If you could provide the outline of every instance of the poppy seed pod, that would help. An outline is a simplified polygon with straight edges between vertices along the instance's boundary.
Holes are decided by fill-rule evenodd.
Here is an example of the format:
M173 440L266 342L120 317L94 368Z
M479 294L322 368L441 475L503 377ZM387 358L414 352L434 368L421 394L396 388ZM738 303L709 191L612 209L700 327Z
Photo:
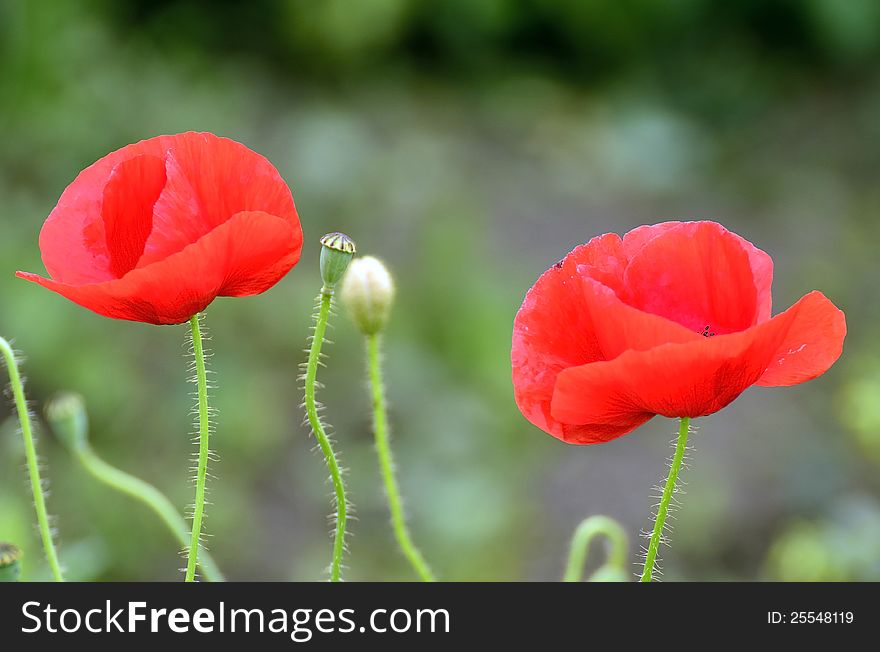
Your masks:
M45 409L45 416L57 438L67 447L72 450L76 450L87 444L88 430L88 417L83 398L78 394L71 392L67 392L58 395L50 400Z
M0 542L0 582L14 582L19 579L21 572L21 560L22 554L20 549L12 543Z
M320 270L325 292L331 295L336 285L343 277L356 251L355 243L349 236L339 232L333 232L325 235L320 239L322 246L320 257Z
M382 330L387 322L394 295L394 285L390 274L382 261L367 255L353 261L343 281L342 290L342 299L361 332L366 335L373 335Z

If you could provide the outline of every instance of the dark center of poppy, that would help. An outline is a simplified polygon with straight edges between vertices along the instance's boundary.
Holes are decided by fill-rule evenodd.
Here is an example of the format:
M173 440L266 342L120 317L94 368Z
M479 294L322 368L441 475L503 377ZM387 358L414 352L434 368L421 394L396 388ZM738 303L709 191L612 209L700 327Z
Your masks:
M702 336L707 337L713 337L717 334L714 332L710 332L710 325L706 325L701 333Z

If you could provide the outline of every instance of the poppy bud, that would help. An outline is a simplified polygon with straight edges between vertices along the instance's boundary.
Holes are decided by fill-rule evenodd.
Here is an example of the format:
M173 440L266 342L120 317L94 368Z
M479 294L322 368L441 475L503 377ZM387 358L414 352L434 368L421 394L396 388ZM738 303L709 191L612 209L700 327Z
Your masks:
M0 542L0 582L14 582L18 580L21 573L21 561L22 553L20 549L12 543Z
M336 284L341 280L353 257L356 250L354 241L345 234L338 232L332 232L323 236L320 240L322 247L320 258L320 269L324 287L323 291L327 294L332 294Z
M88 430L88 418L83 398L78 394L71 392L66 392L58 395L51 399L45 409L45 415L58 439L66 446L72 450L76 450L87 444Z
M384 264L374 257L366 256L354 260L344 279L341 292L342 298L358 327L364 335L373 335L382 330L387 322L394 295L394 286L392 278Z

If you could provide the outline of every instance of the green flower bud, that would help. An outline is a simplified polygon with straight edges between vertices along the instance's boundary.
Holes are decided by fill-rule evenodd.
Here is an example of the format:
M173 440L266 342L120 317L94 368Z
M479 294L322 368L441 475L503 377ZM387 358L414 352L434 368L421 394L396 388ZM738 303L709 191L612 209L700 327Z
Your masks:
M390 273L381 261L371 256L366 256L354 260L344 278L341 293L341 298L361 332L366 335L374 335L383 329L387 323L394 295L394 285Z
M0 542L0 582L14 582L19 579L21 572L21 563L22 553L20 549L12 543Z
M75 450L87 444L88 432L88 417L83 398L78 393L66 392L53 397L46 406L45 415L57 438L71 450Z
M356 251L355 242L345 234L338 232L331 232L321 238L322 248L320 258L320 269L324 287L322 291L326 294L332 294L336 285L343 277Z

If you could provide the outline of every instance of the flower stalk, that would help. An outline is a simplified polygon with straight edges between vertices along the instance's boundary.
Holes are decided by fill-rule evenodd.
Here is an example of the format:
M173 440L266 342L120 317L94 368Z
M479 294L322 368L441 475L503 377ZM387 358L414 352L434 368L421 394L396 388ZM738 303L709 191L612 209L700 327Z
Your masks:
M318 299L318 309L307 362L304 383L305 405L308 421L325 459L333 485L335 506L335 523L330 578L333 583L342 580L342 561L345 550L345 537L349 506L342 474L336 454L320 416L316 396L317 372L321 359L321 352L329 320L336 285L342 278L355 250L355 243L346 235L336 232L321 237L320 269L323 283Z
M17 411L24 443L27 466L42 543L53 578L60 583L64 580L53 537L44 494L44 488L40 473L30 416L24 391L23 382L19 372L15 354L8 341L0 336L0 350L6 362L15 405Z
M403 553L421 579L426 582L436 581L434 575L418 548L414 544L406 524L399 488L394 471L394 464L388 436L387 415L381 371L379 333L366 336L369 374L372 398L373 420L376 450L378 455L382 477L388 500L394 534Z
M185 580L187 582L194 582L199 553L205 502L207 467L210 450L209 446L210 430L206 364L200 322L200 314L190 317L193 351L195 362L197 391L198 397L199 448L196 474L196 488Z
M627 555L628 540L625 532L619 523L607 516L595 515L583 520L575 531L571 541L570 553L563 578L563 582L579 582L583 576L586 559L590 544L598 536L604 536L608 543L608 556L606 562L590 577L590 581L625 580L625 575L623 570Z
M658 507L652 534L650 538L640 582L647 582L652 581L657 555L663 536L663 531L671 500L676 488L678 478L686 451L690 425L690 418L682 417L680 421L680 427L675 449L667 478Z
M424 558L413 542L406 523L400 491L395 474L395 468L389 440L387 412L382 375L380 347L380 338L389 318L395 292L393 280L386 266L379 260L369 255L353 261L343 281L341 296L354 323L365 337L367 354L368 379L371 392L375 445L379 461L381 475L389 505L393 533L403 553L419 577L425 582L432 582L436 579Z
M337 458L318 412L316 397L316 378L322 347L329 318L332 296L322 291L319 297L320 305L308 358L305 382L305 401L308 420L327 464L334 490L336 507L334 541L330 574L331 581L336 582L341 581L342 560L344 552L344 543L347 521L347 502L344 483Z

